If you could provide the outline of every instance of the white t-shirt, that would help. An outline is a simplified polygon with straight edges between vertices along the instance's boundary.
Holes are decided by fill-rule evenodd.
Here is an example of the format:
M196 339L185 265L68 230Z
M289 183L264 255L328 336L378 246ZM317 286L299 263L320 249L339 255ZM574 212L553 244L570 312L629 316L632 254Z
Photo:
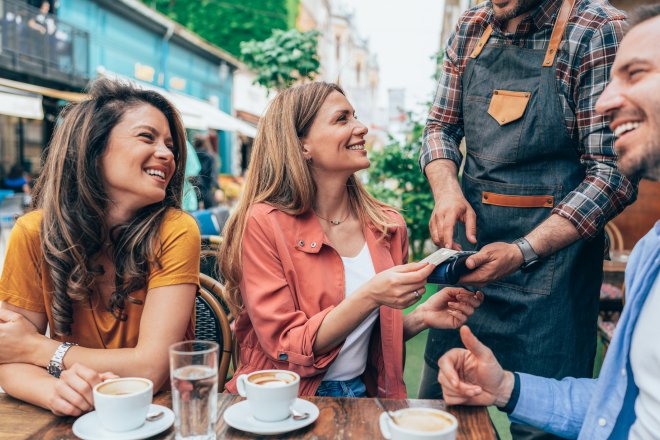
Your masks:
M660 302L660 276L656 276L656 279L643 306L632 337L630 354L631 364L634 380L640 392L635 401L635 409L636 419L630 430L629 439L637 440L660 439Z
M354 330L349 334L337 357L326 373L323 380L343 380L349 380L361 375L365 371L368 354L368 346L374 324L380 312L376 309ZM345 297L347 298L374 276L375 272L371 256L366 242L364 247L356 257L342 257L345 273Z

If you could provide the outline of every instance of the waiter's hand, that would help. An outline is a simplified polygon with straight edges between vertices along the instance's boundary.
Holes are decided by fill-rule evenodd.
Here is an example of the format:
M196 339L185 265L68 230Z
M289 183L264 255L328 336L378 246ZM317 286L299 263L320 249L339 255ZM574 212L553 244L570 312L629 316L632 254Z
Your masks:
M457 176L457 166L453 161L446 159L441 160L434 160L427 164L424 171L434 195L435 205L429 224L432 241L438 246L452 249L461 250L460 246L453 241L454 226L458 220L466 225L466 235L469 242L476 244L476 213L463 195Z
M473 271L462 277L459 281L460 284L479 286L483 286L500 279L518 270L524 261L522 253L517 245L501 242L495 242L485 246L477 253L469 257L466 262L466 266Z
M429 225L432 240L436 245L450 249L461 250L460 244L453 242L454 228L457 221L462 221L465 225L467 239L472 243L476 243L476 213L461 192L454 192L445 194L436 201Z

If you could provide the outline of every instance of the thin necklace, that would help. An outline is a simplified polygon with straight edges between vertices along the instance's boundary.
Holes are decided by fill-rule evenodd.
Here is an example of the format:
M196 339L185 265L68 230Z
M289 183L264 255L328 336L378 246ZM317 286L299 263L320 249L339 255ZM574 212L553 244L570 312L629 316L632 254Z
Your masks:
M343 219L336 219L334 220L328 219L319 215L319 214L315 212L315 214L317 217L330 223L333 225L338 225L344 222L348 217L350 213L350 208L346 213Z

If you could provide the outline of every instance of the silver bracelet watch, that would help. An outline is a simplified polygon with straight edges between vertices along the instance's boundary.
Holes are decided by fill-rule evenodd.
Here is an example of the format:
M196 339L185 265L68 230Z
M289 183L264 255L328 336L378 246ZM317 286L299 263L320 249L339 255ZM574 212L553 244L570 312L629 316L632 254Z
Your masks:
M65 342L59 345L50 361L47 366L47 372L56 378L59 378L61 374L64 369L63 363L63 359L69 348L78 344L70 342Z

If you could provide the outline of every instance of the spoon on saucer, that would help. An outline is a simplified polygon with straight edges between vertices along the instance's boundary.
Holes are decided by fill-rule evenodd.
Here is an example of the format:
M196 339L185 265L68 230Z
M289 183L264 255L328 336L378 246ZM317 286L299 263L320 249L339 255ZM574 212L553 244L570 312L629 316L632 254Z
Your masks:
M301 413L292 408L290 408L292 419L297 421L306 419L311 415L307 412Z
M150 422L155 421L160 419L164 416L164 412L163 411L159 411L157 412L149 413L146 418L146 421Z

